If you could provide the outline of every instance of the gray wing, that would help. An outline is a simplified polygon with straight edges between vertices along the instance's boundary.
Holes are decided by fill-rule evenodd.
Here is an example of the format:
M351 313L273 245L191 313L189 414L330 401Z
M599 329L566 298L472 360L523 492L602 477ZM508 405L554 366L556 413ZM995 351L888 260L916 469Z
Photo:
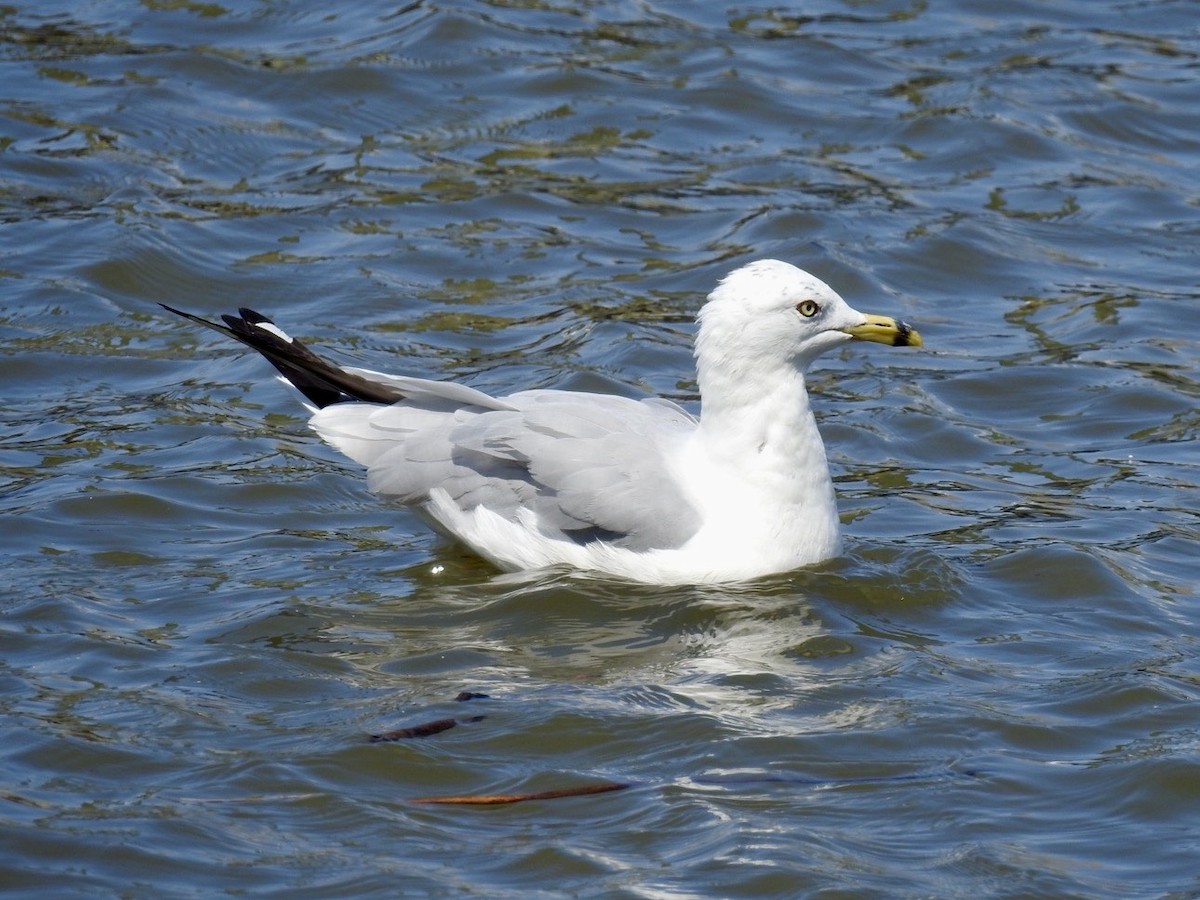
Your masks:
M368 467L368 487L374 492L408 503L424 503L431 489L442 486L465 511L481 505L513 521L522 507L535 512L543 529L552 529L580 543L600 539L635 550L678 547L695 533L701 522L668 462L694 428L697 420L675 404L657 399L638 401L616 396L558 391L529 391L498 400L457 385L423 381L424 393L405 385L409 399L393 405L335 404L315 414L312 425L326 440Z

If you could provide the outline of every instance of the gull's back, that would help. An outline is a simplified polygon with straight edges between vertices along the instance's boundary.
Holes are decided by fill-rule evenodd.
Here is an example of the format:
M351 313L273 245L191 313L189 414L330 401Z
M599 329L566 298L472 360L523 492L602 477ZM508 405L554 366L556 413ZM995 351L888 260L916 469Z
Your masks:
M423 505L438 487L462 510L483 508L515 524L534 528L548 537L584 544L599 540L633 551L679 548L693 536L701 523L674 464L696 427L696 420L678 405L659 399L638 401L620 396L549 390L527 391L502 398L445 396L439 389L444 382L419 382L418 396L392 404L337 403L316 412L310 423L322 438L368 469L368 487L375 494L423 509L444 528L453 529Z

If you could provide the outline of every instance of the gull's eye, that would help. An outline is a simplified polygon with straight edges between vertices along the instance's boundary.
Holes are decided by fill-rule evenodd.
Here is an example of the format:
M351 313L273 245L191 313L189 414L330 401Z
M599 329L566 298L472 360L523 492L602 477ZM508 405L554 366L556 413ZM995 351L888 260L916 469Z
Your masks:
M800 314L806 318L810 318L817 314L820 310L820 304L810 299L803 301L796 305L796 309Z

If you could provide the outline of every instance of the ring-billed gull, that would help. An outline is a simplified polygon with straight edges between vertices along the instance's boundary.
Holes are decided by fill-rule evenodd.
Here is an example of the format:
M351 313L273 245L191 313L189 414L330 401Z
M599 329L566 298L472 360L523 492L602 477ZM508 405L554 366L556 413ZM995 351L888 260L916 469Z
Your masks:
M507 572L563 566L655 584L739 581L790 570L837 556L841 546L835 497L824 448L806 394L805 371L818 355L853 339L917 348L920 334L894 318L859 313L817 277L779 260L761 260L736 269L722 280L699 312L695 353L702 408L698 418L670 400L535 389L497 398L460 384L339 366L321 358L259 313L246 309L218 324L164 305L171 312L227 334L260 352L315 408L309 424L323 439L366 468L369 490L413 507L432 525Z

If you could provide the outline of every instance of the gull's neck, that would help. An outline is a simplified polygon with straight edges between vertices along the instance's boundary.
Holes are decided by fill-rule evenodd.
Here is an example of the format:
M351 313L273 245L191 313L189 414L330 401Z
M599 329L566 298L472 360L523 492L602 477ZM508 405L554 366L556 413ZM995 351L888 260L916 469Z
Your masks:
M820 480L829 480L823 446L812 412L803 371L791 365L782 365L773 370L749 372L702 365L698 373L702 402L700 420L700 431L705 444L715 451L737 455L744 466L758 457L768 461L780 456L786 460L788 469L800 468L818 473Z
M724 494L720 512L734 526L760 536L796 565L839 553L840 543L836 501L824 448L811 408L802 370L791 364L753 372L701 364L699 370L702 405L697 440L701 452L708 463L713 492Z

